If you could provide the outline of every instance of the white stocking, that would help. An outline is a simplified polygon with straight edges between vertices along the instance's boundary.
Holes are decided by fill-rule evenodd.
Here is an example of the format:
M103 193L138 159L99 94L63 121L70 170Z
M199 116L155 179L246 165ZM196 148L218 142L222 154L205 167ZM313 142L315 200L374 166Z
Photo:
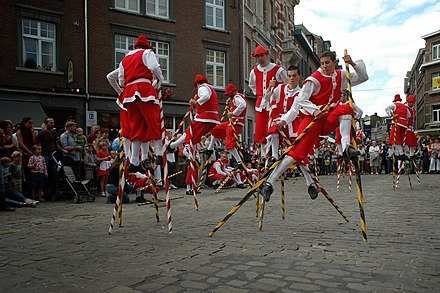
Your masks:
M276 180L293 164L296 162L293 158L287 155L287 156L284 157L280 163L272 172L267 180L267 182L268 182L273 185Z
M309 172L308 171L307 167L305 165L301 165L299 166L298 166L303 174L306 181L307 186L309 186L314 182Z
M130 163L136 166L140 165L139 164L139 153L141 145L141 141L137 139L135 139L131 144L132 150L131 154Z

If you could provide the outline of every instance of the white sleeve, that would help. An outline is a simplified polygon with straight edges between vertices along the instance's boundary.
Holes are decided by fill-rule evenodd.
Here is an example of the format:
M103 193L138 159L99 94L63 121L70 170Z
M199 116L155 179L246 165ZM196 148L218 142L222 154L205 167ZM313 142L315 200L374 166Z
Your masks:
M223 175L227 175L227 173L222 170L221 167L221 166L219 162L215 162L214 164L214 168L218 174Z
M122 63L123 62L120 62L118 70L118 77L119 83L120 85L125 86L124 69Z
M275 89L272 96L272 101L276 103L277 104L280 100L281 84L279 84Z
M358 104L353 104L354 112L354 118L357 120L361 118L363 114L363 112L361 108L356 105Z
M110 84L118 94L118 95L121 94L122 90L122 89L119 85L118 81L118 77L119 69L116 69L114 70L108 74L107 75L107 79Z
M365 64L363 60L359 60L355 62L355 66L353 66L354 72L351 73L350 76L351 81L351 85L354 86L358 85L368 80L369 79L366 68ZM342 90L343 89L347 88L346 75L346 71L342 71L343 76L343 80L341 86Z
M199 97L197 100L197 103L200 105L202 105L209 100L212 94L211 89L207 86L199 86L198 91L198 93L197 93Z
M287 75L287 71L283 68L282 67L277 71L276 78L278 82L281 82L285 84L288 84L289 82L288 76Z
M235 95L233 101L233 103L238 107L232 112L233 116L239 116L246 108L246 101L239 95Z
M310 97L318 92L320 88L320 84L318 83L319 87L314 81L310 80L308 82L304 83L304 84L299 93L294 103L296 102L299 104L300 108L302 108L312 115L314 111L319 110L319 107L310 101Z
M249 86L250 88L254 94L255 96L256 94L256 77L254 71L255 70L251 70L250 72L249 79Z
M392 116L394 112L396 109L396 108L395 104L393 104L389 105L389 106L385 108L385 112L386 112L388 116Z
M164 79L160 66L157 60L156 56L152 50L145 50L142 56L143 61L146 67L147 65L148 69L150 69L153 74L153 78L158 80L160 83Z

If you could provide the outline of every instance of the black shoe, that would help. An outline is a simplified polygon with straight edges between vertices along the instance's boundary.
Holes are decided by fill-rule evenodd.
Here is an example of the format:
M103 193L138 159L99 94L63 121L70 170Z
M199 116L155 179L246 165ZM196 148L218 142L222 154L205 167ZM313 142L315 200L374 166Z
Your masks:
M186 193L186 195L193 195L194 194L193 190L187 190Z
M353 146L349 145L348 145L345 150L344 154L345 158L353 159L358 158L356 157L360 155L360 153L357 149L356 151Z
M135 173L141 171L142 167L140 165L136 165L138 166L131 164L133 163L130 163L127 169L128 172L131 173Z
M155 164L158 166L163 164L163 156L159 155L158 154L155 158Z
M308 188L308 192L312 200L314 200L318 197L319 189L316 183L312 183Z
M189 166L190 164L190 162L187 158L185 161L178 164L180 166Z
M244 189L248 187L244 184L239 184L235 187L243 189Z
M267 162L267 168L269 168L270 170L271 166L278 160L274 157L273 156L269 157L269 158Z
M273 189L272 185L268 182L264 182L262 188L260 189L260 193L264 198L264 199L267 203L270 199L271 194L273 193Z
M143 196L139 196L137 197L136 197L135 201L139 203L142 203L147 201Z

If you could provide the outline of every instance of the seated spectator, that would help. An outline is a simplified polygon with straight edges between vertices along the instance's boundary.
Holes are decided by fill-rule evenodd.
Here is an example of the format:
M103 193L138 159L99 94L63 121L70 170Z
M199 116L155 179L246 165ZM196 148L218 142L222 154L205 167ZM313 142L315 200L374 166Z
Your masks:
M69 166L72 168L76 178L76 180L81 181L80 155L82 148L77 144L75 134L76 136L76 122L69 121L65 125L66 130L60 137L60 143L63 150L62 164L65 166Z
M107 203L115 203L118 195L119 183L119 165L120 161L117 157L113 162L110 168L108 177L107 186ZM129 195L128 195L133 189L133 187L126 183L124 187L124 190L122 198L122 202L124 203L128 203L129 201Z

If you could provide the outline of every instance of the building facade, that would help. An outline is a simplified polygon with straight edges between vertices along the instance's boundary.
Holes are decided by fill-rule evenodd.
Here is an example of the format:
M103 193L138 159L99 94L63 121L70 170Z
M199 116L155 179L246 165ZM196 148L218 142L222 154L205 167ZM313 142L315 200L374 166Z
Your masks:
M411 70L407 72L405 83L405 92L407 96L412 95L416 96L416 104L417 110L415 130L420 134L440 135L440 30L421 37L425 40L425 47L419 50Z

